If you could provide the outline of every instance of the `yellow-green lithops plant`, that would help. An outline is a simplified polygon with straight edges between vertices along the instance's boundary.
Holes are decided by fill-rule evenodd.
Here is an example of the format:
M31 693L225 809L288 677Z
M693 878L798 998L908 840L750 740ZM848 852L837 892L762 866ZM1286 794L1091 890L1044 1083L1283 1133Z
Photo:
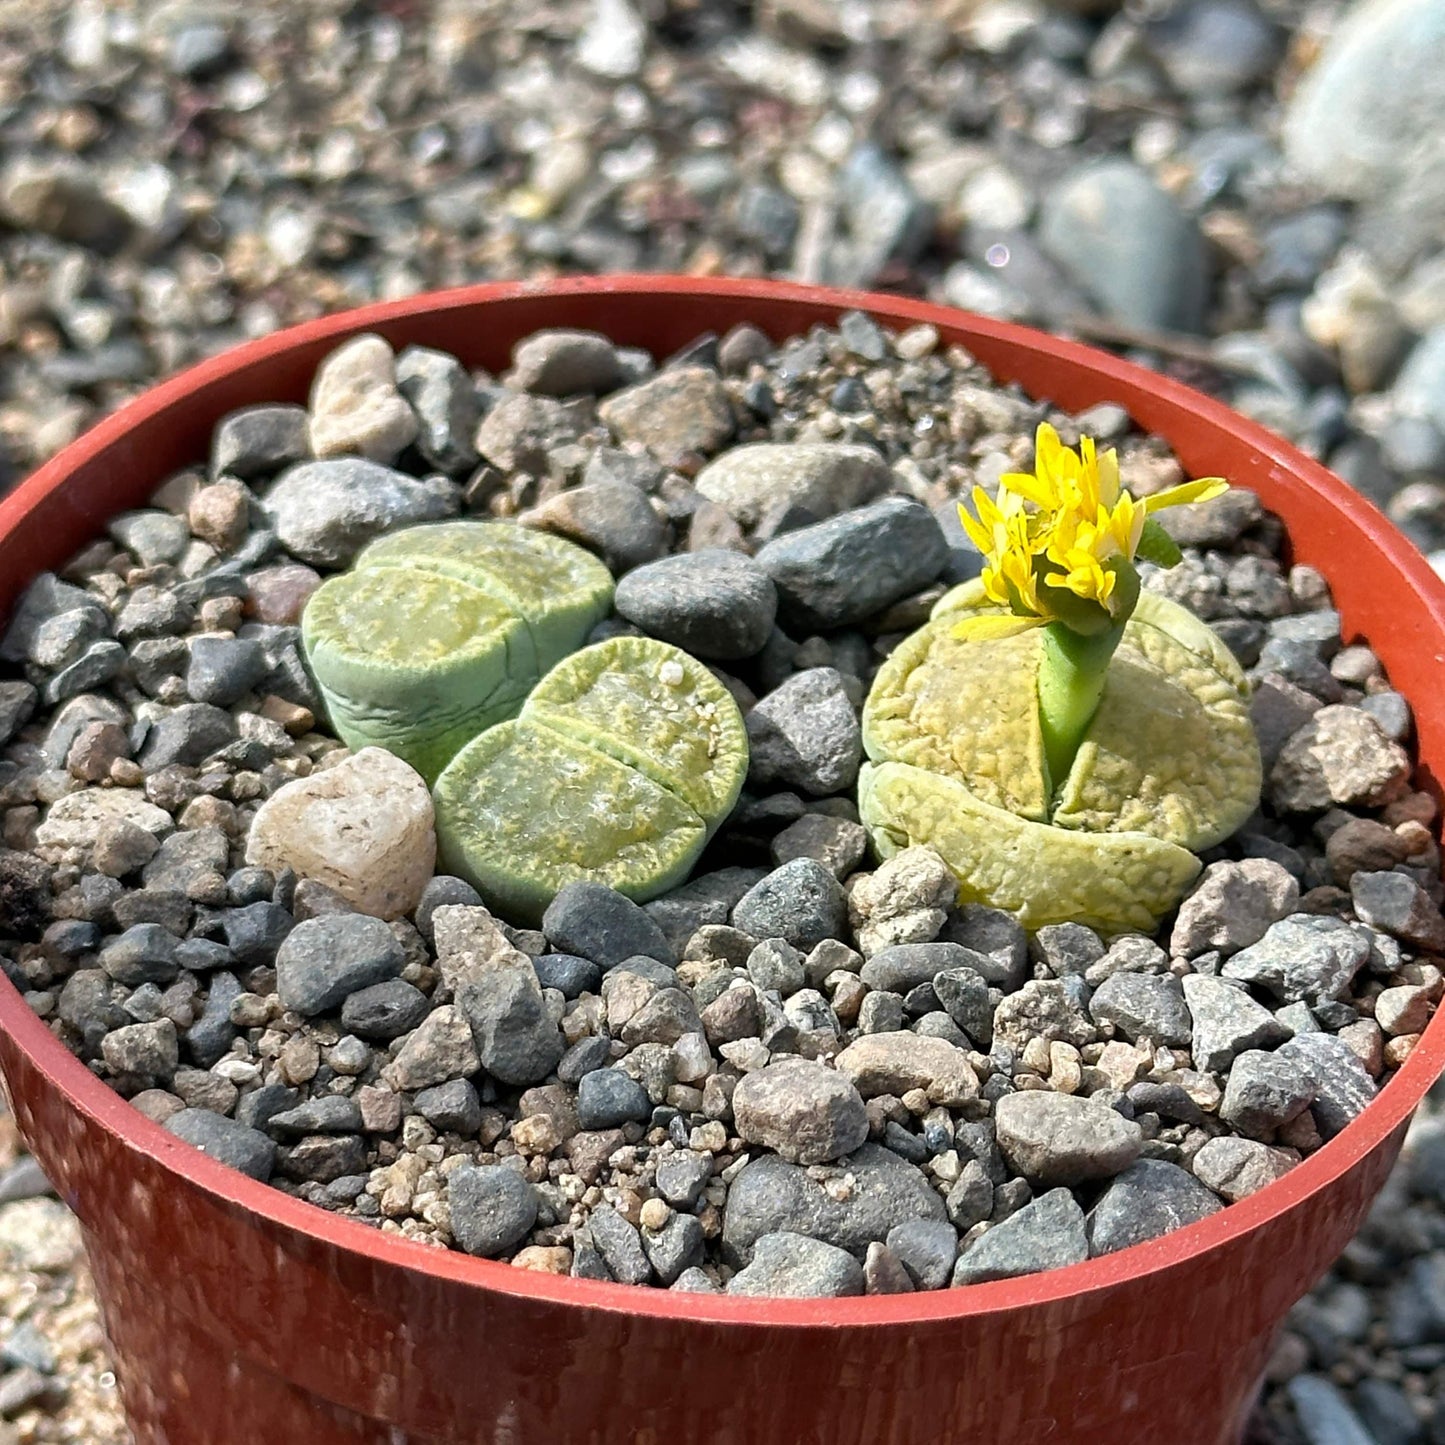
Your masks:
M433 792L442 866L473 883L490 905L517 919L537 920L561 886L580 879L602 882L641 902L683 883L709 838L733 808L748 770L748 748L743 720L730 694L702 664L669 644L647 638L619 637L585 648L555 667L534 690L517 718L490 729L461 750L437 780Z
M352 570L326 581L309 600L303 618L303 645L337 733L353 750L376 744L401 757L431 782L461 747L485 729L514 716L540 677L583 643L591 628L609 612L614 581L606 568L588 552L564 539L501 522L455 522L414 527L381 538L360 554Z
M1140 500L1121 487L1115 452L1098 453L1086 437L1076 453L1044 424L1038 432L1036 473L1003 476L997 503L979 488L964 524L986 558L982 577L942 597L927 624L895 650L876 677L862 720L867 763L860 780L860 814L883 856L914 843L935 847L959 876L960 898L1008 909L1030 929L1066 920L1084 922L1104 932L1151 931L1200 871L1196 852L1229 836L1257 806L1261 779L1260 753L1248 710L1248 681L1223 642L1187 609L1141 590L1136 558L1173 566L1181 554L1151 513L1172 505L1209 499L1226 488L1219 479L1198 480Z

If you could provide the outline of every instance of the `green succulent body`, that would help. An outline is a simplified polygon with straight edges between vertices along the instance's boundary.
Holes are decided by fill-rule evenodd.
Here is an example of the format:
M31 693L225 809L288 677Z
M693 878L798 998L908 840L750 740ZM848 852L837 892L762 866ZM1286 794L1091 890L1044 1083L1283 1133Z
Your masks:
M518 717L484 732L460 751L437 779L433 792L440 854L444 867L474 883L488 903L515 918L536 921L561 886L581 878L602 882L641 902L683 883L711 835L733 808L748 770L748 746L743 720L732 697L702 664L669 644L646 638L620 637L581 650L553 669L531 694Z
M578 647L611 607L612 575L591 554L561 538L502 523L458 522L415 527L380 538L361 554L352 570L326 581L309 600L303 619L303 644L336 732L353 750L373 744L390 750L432 781L464 744L486 729L515 715L540 677Z
M941 598L927 624L894 651L876 678L862 717L867 763L860 781L860 814L881 855L911 844L932 845L958 874L961 900L987 903L1013 911L1029 929L1072 919L1105 931L1152 930L1200 871L1196 853L1233 833L1258 801L1262 769L1243 672L1220 639L1189 611L1152 594L1143 594L1111 661L1097 709L1065 778L1051 778L1039 707L1040 631L966 642L953 636L955 625L969 614L1000 612L972 582Z

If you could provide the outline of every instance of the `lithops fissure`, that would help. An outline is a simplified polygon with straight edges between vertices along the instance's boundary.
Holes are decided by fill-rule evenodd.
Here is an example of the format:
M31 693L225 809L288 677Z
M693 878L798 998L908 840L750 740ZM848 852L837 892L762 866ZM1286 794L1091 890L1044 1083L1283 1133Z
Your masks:
M1010 909L1031 929L1064 919L1085 920L1107 932L1153 928L1198 873L1196 852L1228 837L1249 816L1259 796L1261 756L1248 712L1248 684L1235 659L1212 631L1186 610L1153 594L1143 593L1109 671L1101 704L1068 775L1056 786L1048 774L1037 706L1038 633L963 641L954 636L955 625L966 615L994 611L973 582L941 598L928 624L898 647L879 672L863 714L863 737L872 766L860 786L860 813L881 853L916 843L935 846L959 875L961 897Z
M336 732L353 749L375 744L397 754L431 782L461 747L480 732L514 716L540 677L582 644L591 628L609 612L613 584L609 571L588 552L562 539L503 523L459 522L417 527L386 536L365 549L351 571L326 582L309 600L303 620L304 645Z
M743 720L731 696L702 664L667 643L623 636L581 650L556 667L533 692L517 718L492 729L463 748L436 781L434 797L443 867L473 882L490 904L512 917L536 921L561 886L581 878L603 882L642 902L683 882L709 839L735 804L747 772L748 752Z

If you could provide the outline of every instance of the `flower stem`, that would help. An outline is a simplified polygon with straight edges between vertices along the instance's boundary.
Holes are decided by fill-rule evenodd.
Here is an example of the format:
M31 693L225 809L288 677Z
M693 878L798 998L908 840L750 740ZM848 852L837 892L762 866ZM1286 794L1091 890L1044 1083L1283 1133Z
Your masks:
M1056 621L1045 627L1038 676L1039 711L1051 789L1056 793L1063 786L1101 700L1109 664L1124 633L1123 621L1093 635L1084 636Z

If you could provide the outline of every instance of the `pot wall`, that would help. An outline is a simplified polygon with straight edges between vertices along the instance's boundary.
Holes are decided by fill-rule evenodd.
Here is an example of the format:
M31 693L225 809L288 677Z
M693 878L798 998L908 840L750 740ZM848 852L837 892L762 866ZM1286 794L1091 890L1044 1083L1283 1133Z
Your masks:
M1393 1163L1409 1115L1445 1061L1445 1019L1436 1018L1414 1055L1362 1118L1275 1187L1168 1238L1050 1275L934 1294L849 1301L727 1300L554 1279L400 1242L280 1195L216 1165L148 1122L88 1073L0 979L0 1057L23 1133L82 1223L138 1445L236 1445L261 1439L324 1445L899 1445L1081 1445L1110 1430L1128 1439L1163 1431L1190 1445L1227 1445L1239 1437L1277 1323L1351 1238ZM1255 488L1286 520L1297 555L1329 576L1349 634L1367 636L1415 707L1425 768L1445 760L1445 705L1432 683L1445 656L1445 589L1413 549L1368 505L1285 443L1192 392L1108 356L1022 329L919 303L753 282L616 278L458 291L350 312L240 348L153 390L66 450L0 506L0 606L8 607L36 571L61 563L115 511L141 503L168 472L205 456L212 424L234 406L304 398L315 364L346 335L374 328L399 346L418 340L499 370L516 339L542 326L586 326L665 355L700 333L748 319L781 338L858 304L893 326L927 320L1001 374L1072 409L1111 400L1169 439L1187 468Z

